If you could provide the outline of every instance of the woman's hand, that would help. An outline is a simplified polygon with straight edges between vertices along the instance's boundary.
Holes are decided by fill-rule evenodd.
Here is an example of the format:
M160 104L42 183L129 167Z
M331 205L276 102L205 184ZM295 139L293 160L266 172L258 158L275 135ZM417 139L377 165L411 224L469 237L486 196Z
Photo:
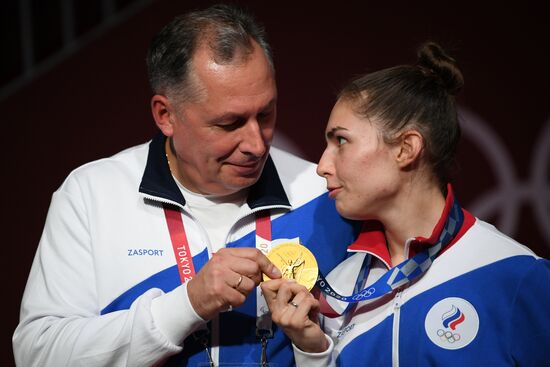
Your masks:
M272 319L276 324L282 328L285 333L299 349L305 352L314 353L320 353L326 351L329 346L329 343L319 325L319 303L307 289L293 280L283 279L276 279L261 283L261 288L271 313Z

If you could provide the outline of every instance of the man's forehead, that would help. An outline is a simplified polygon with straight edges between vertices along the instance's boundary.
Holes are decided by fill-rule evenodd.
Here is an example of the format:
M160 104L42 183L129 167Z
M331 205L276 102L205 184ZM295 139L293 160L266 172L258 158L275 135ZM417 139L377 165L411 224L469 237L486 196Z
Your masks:
M198 42L191 59L197 71L202 69L214 71L223 70L224 67L235 67L242 66L249 62L251 58L259 56L259 54L264 54L263 51L257 42L251 39L250 48L246 45L235 45L233 50L231 52L225 51L219 52L215 50L216 46L213 41L204 38Z

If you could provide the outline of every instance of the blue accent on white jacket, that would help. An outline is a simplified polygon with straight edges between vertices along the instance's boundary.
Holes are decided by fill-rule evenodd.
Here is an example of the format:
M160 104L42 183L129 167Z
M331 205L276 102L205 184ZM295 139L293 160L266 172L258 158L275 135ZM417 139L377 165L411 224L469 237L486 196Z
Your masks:
M529 249L501 233L494 227L465 212L466 221L458 240L437 258L425 274L407 286L374 300L361 302L346 316L323 318L325 334L330 337L331 347L325 353L309 354L296 350L297 366L391 366L395 367L432 366L550 366L548 351L550 344L550 261L537 256ZM367 251L357 251L331 272L327 278L330 284L341 294L351 294L358 273ZM389 269L371 252L373 259L367 284L371 284ZM336 312L343 310L346 304L333 300L327 300ZM449 315L454 315L455 324L444 322Z
M142 366L170 364L195 366L208 361L203 347L190 336L180 345L173 344L155 324L151 312L151 303L156 297L187 296L185 285L181 284L162 206L163 201L180 206L196 272L210 257L208 239L202 228L187 211L184 197L171 176L164 154L164 137L159 134L151 142L125 150L112 157L88 163L74 170L54 194L23 298L20 321L13 338L14 355L19 366ZM337 214L333 201L327 197L324 180L315 174L315 165L272 147L270 157L258 182L250 188L244 217L233 226L226 247L255 247L255 211L271 208L272 238L297 238L315 254L321 270L327 273L346 256L345 248L354 241L359 228L355 223L344 220ZM220 314L219 363L259 363L261 347L255 335L256 295L252 294L241 308ZM275 337L268 342L267 357L269 362L281 367L294 365L292 349L282 331L275 329ZM181 316L186 324L186 335L206 323L196 315L187 298L187 308L172 311L177 317Z

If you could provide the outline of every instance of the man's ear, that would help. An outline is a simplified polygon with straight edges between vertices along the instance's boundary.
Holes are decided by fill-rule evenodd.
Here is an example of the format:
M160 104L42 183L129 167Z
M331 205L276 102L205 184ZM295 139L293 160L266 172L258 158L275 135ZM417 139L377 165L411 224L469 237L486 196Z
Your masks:
M418 162L424 147L424 140L422 136L418 131L414 130L408 130L401 134L400 140L397 151L396 160L399 166L403 168L410 166Z
M174 131L173 125L175 120L175 107L167 97L159 94L155 94L151 99L151 108L152 114L157 126L162 132L165 136L169 137L173 135Z

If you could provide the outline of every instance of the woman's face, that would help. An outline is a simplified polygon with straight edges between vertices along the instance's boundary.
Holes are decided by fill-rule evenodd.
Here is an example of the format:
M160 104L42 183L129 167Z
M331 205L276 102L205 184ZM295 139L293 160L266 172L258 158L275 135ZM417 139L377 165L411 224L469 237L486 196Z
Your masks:
M336 207L339 213L346 218L362 220L369 219L379 219L395 196L399 185L399 168L395 159L395 155L398 148L385 144L375 120L358 117L351 108L349 102L339 100L333 108L326 129L327 146L319 162L317 173L326 179L330 197L336 201Z

